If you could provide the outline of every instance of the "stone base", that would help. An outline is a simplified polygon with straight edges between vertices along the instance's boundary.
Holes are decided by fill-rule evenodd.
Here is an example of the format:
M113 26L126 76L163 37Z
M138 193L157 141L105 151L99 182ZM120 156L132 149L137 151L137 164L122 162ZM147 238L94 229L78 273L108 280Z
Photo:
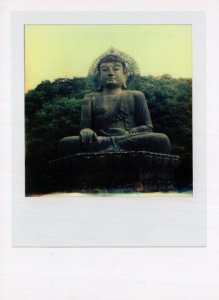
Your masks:
M118 152L96 153L79 153L52 161L51 164L53 171L55 183L57 190L72 192L80 191L85 192L131 192L135 191L140 192L171 191L175 191L174 180L174 170L179 164L180 160L179 156L158 153L154 153L146 151L131 151L129 152Z

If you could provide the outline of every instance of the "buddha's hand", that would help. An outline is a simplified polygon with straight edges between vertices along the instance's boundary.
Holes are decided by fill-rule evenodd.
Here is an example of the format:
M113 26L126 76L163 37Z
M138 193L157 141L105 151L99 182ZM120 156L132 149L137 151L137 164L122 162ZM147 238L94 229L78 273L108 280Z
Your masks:
M98 138L96 133L92 130L88 128L87 128L80 130L80 138L82 143L86 144L90 144L96 142Z

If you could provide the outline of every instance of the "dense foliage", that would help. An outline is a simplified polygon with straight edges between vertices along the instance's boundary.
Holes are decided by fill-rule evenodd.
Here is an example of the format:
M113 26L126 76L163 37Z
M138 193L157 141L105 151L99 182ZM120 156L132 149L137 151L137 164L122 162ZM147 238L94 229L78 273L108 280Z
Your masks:
M94 90L94 86L89 78L74 78L72 79L56 79L54 82L46 81L41 82L34 90L30 90L25 96L25 116L26 126L25 130L26 138L26 191L27 195L32 194L49 192L54 189L49 168L49 161L58 157L58 141L65 136L74 135L78 135L79 131L80 117L80 109L84 95ZM192 184L192 87L191 79L175 79L168 75L164 75L160 77L144 76L134 76L129 78L128 83L128 88L142 91L146 96L155 132L161 132L168 135L173 146L173 153L181 156L182 162L176 176L178 188L191 188Z

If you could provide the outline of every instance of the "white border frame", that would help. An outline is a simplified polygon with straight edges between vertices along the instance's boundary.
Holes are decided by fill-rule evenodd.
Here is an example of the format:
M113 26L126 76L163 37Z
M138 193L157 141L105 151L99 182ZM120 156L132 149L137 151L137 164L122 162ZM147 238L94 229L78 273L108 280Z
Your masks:
M203 13L155 12L78 12L71 13L61 12L57 13L35 12L20 12L12 14L12 121L12 162L13 168L12 172L13 224L13 246L40 247L120 246L206 246L206 220L205 135L205 39L205 23ZM24 197L24 45L23 24L192 24L193 28L193 196L184 198L180 197L138 197L134 198L104 197L83 198L81 197L39 198Z

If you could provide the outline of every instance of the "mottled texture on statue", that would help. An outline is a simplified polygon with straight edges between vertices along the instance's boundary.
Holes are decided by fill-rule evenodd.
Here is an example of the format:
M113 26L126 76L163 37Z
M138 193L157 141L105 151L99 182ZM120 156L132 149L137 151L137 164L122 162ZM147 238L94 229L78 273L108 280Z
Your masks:
M150 115L145 97L142 92L134 90L128 90L126 85L127 77L127 72L126 63L123 58L118 55L112 53L102 57L97 66L99 83L98 91L86 95L82 106L81 117L81 130L79 136L71 136L63 138L60 142L60 148L62 155L70 155L74 153L89 152L111 152L134 151L143 150L160 153L170 153L171 147L169 139L165 134L159 133L154 133Z

